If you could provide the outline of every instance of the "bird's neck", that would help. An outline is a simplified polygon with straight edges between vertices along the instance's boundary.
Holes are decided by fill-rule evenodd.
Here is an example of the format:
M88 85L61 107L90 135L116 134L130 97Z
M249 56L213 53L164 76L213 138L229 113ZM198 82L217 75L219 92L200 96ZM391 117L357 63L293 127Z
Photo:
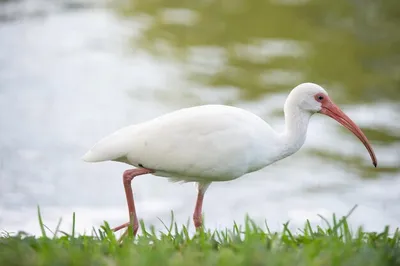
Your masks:
M282 149L281 153L283 158L288 156L296 152L301 148L304 143L306 139L307 131L309 122L311 115L311 113L304 111L299 108L291 106L290 108L285 108L285 128L284 132L280 135L282 142Z

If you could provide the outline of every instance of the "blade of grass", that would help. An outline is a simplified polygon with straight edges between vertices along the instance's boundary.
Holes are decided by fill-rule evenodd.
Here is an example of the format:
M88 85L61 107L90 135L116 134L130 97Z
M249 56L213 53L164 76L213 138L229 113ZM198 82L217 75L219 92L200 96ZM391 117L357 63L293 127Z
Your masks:
M47 237L43 221L40 210L40 208L41 207L37 206L37 210L39 222L40 229L42 234L42 237L47 238Z
M54 233L53 238L54 240L56 238L59 231L62 220L62 218L60 218L57 225Z
M76 219L75 212L73 212L72 221L72 232L71 234L72 238L75 238L75 233Z

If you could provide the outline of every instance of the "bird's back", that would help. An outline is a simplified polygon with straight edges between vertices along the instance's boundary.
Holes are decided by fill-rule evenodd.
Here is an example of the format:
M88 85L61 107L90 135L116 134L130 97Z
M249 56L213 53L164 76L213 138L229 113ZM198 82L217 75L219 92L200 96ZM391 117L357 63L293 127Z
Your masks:
M85 161L104 161L108 160L121 161L134 165L156 170L156 175L180 178L190 181L207 178L224 180L236 178L253 169L257 169L259 162L257 157L263 148L273 148L266 142L265 138L274 137L274 132L262 119L252 113L239 108L221 105L205 105L178 110L161 116L146 122L123 128L100 141L84 157Z

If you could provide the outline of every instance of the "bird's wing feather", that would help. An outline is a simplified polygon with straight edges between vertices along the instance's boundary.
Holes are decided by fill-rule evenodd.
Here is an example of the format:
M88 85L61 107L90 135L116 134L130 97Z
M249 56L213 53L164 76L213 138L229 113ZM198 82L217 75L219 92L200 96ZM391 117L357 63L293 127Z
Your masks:
M249 170L250 163L258 153L254 151L259 149L261 136L271 129L262 119L251 113L235 107L212 105L208 105L183 109L168 114L138 125L125 128L120 130L101 141L92 148L85 157L87 161L115 160L122 156L126 156L128 162L133 165L138 165L155 170L162 176L184 177L187 179L208 177L226 179L235 178L244 174Z
M198 178L233 179L246 173L257 155L257 149L264 149L262 144L266 131L270 131L269 125L256 115L238 108L223 106L208 105L181 110L159 118L139 128L136 132L135 143L127 156L128 160L134 164L140 164L148 168L156 170L163 176L183 177L187 180L197 181Z

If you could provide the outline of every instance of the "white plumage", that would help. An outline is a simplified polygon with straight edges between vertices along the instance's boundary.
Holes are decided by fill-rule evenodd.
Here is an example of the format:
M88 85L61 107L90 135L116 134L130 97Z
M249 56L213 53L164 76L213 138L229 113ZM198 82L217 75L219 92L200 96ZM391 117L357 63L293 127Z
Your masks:
M220 105L205 105L178 110L143 123L126 127L121 129L100 141L82 158L87 162L96 162L109 160L125 162L136 167L142 166L154 170L156 175L187 181L224 181L233 179L241 176L248 172L254 171L264 167L266 162L270 161L278 148L279 137L265 121L252 113L239 108Z
M320 112L335 119L355 134L366 146L375 165L377 160L366 138L356 125L331 101L326 91L317 84L309 83L303 83L293 89L286 100L284 108L286 125L283 133L276 133L263 119L248 111L234 107L222 105L206 105L182 109L161 116L146 122L126 127L119 130L101 140L84 155L83 159L88 162L115 161L126 163L139 169L127 170L124 174L124 182L130 214L133 218L135 233L137 229L136 214L131 193L130 182L134 176L148 173L169 178L172 181L195 182L199 183L199 192L194 215L194 220L197 228L202 224L199 220L204 193L211 182L234 180L245 174L258 170L299 150L305 141L309 119L315 112ZM123 228L126 224L115 229L115 231Z

